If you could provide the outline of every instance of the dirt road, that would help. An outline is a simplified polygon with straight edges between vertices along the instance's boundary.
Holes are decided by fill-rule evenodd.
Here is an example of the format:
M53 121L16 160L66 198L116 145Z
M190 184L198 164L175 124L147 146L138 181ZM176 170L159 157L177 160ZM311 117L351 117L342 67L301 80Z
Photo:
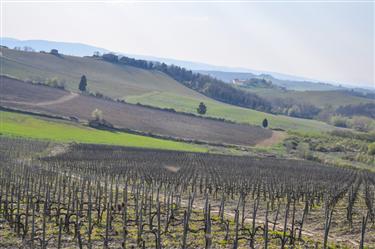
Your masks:
M19 101L3 100L3 102L8 103L25 105L38 106L44 106L57 104L61 104L65 102L69 101L79 96L77 93L70 92L70 94L68 94L62 97L55 100L39 102L35 103L31 102Z

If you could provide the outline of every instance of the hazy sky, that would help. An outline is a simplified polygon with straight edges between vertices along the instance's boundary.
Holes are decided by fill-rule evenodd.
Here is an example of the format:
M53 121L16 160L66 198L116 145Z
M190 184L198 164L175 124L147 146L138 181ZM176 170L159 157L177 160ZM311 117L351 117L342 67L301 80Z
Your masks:
M240 67L291 74L316 79L371 86L375 85L374 64L374 2L348 3L338 2L322 3L303 2L295 3L290 2L212 3L83 3L61 3L63 1L50 1L54 3L16 3L3 0L1 18L2 36L23 39L41 39L71 42L79 42L102 47L113 51L203 62L218 65Z

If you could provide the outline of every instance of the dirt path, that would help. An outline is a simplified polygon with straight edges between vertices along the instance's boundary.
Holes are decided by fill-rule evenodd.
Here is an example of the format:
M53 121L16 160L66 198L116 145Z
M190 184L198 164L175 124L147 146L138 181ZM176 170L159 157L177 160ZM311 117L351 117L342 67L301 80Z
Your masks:
M68 152L69 148L70 145L68 144L57 144L52 147L53 148L49 148L47 149L48 153L48 156L53 157L53 156L57 156L61 154L63 154L67 152Z
M69 92L71 93L66 95L58 99L49 101L45 101L36 103L29 102L19 101L3 100L2 102L18 104L26 105L39 106L45 106L49 105L60 104L66 102L75 98L80 95L76 94L78 93Z
M271 137L261 141L255 145L261 147L266 147L274 145L280 142L284 139L286 138L287 134L285 132L279 131L272 131L272 135Z

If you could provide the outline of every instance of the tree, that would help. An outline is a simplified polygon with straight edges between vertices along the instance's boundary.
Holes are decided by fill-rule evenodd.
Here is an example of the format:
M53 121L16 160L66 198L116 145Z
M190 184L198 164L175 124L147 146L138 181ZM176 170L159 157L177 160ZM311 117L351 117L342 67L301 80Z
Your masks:
M79 90L83 92L84 91L86 91L87 84L87 80L85 75L82 75L79 85Z
M97 109L96 109L92 112L91 116L95 119L93 120L99 121L103 120L103 114L101 110Z
M373 119L363 116L353 116L353 117L350 121L351 125L351 129L352 128L358 131L367 132L374 130L375 130L375 123L373 120Z
M350 121L348 121L349 119L345 117L337 115L333 116L332 116L330 121L332 125L337 126L335 127L340 127L344 128L348 127L348 123Z
M202 102L198 105L200 106L197 108L197 112L202 115L204 115L206 113L207 109L206 105Z
M265 118L262 123L262 126L265 128L269 127L268 126L268 120Z

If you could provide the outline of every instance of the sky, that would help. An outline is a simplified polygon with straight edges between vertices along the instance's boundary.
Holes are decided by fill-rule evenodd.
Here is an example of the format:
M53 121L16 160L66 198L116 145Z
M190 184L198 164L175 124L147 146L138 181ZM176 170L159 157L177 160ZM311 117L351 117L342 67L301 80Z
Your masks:
M1 36L26 40L31 39L38 39L69 42L78 42L105 48L112 51L194 61L223 66L240 67L287 74L325 81L375 87L374 15L375 2L367 1L338 2L306 1L299 2L287 1L280 2L274 1L231 2L223 3L163 1L151 3L126 3L119 1L105 1L92 3L62 0L40 1L25 0L16 2L11 0L2 0Z

